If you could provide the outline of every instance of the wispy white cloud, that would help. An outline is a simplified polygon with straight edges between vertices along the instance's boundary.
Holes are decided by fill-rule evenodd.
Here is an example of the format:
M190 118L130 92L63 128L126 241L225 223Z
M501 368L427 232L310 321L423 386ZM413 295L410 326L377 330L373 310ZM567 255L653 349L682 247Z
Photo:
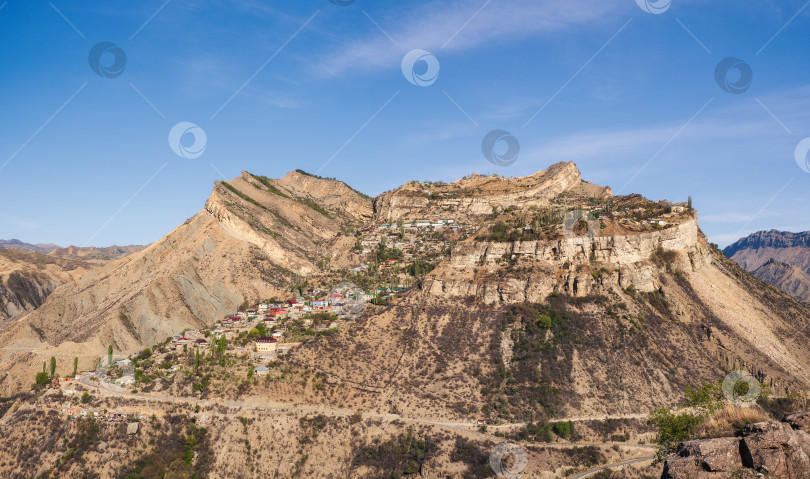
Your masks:
M365 71L398 64L401 60L403 53L415 48L420 48L438 55L442 51L463 51L495 42L510 41L531 35L557 32L571 26L596 22L607 22L626 6L618 2L554 0L539 2L535 0L504 0L492 1L485 5L485 0L473 1L435 1L403 13L400 5L384 13L373 13L374 19L396 43L396 45L374 26L370 24L369 33L354 39L332 51L318 66L320 73L326 76L333 76L349 71Z

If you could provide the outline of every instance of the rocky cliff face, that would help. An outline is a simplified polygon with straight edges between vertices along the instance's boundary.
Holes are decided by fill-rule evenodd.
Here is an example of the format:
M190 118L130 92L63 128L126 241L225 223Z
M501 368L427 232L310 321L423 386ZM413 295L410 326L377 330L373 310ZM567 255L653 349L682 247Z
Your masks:
M648 292L656 290L660 285L656 268L652 261L654 254L660 249L678 252L679 265L693 267L689 262L705 261L704 251L698 244L697 220L693 218L663 230L633 235L568 237L554 241L539 241L500 243L471 241L460 243L453 248L449 260L431 274L426 282L426 289L436 296L475 297L486 303L505 302L542 302L550 293L576 292L582 296L587 296L599 286L614 285L623 288L633 287L638 290ZM514 267L504 268L506 262L517 262ZM493 280L493 273L502 279Z
M754 233L725 248L724 253L754 276L775 286L801 301L810 302L810 232L794 233L771 230Z
M441 211L458 221L475 223L482 216L491 214L495 208L502 210L511 206L520 207L549 205L555 198L565 194L604 198L611 196L610 188L600 187L583 181L577 167L572 163L557 163L528 177L512 178L472 175L449 184L439 183L411 182L393 191L384 193L374 199L374 219L378 222L395 221L399 219L418 219L422 216Z
M784 479L804 479L810 477L810 412L788 416L784 422L758 423L745 427L742 431L740 437L729 437L688 441L680 445L677 455L666 459L662 479L712 479L768 477Z

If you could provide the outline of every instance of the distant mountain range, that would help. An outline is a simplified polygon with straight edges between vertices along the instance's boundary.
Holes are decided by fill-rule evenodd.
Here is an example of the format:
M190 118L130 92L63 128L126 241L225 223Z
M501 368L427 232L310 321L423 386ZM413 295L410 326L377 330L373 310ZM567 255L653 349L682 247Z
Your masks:
M115 245L107 247L84 247L70 246L65 248L53 243L41 244L36 244L26 243L17 239L0 240L0 249L12 249L27 252L34 252L42 254L48 254L61 257L66 257L79 258L85 260L101 260L105 261L120 258L142 250L147 246L137 245L119 246Z
M44 244L32 244L23 242L17 239L5 240L0 239L0 249L13 249L28 252L36 252L46 254L60 247L61 246L52 243Z
M757 232L745 237L724 249L724 253L753 275L773 285L803 302L810 302L810 231L798 233L771 230Z

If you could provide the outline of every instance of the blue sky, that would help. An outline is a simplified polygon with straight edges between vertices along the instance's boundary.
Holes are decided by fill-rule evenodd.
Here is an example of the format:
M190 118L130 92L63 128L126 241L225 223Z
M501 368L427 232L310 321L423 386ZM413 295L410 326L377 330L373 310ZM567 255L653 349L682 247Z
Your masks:
M474 172L516 176L534 173L557 161L576 161L585 179L613 187L615 193L640 193L652 199L694 200L704 233L721 246L758 229L810 230L810 177L793 158L798 143L810 135L810 9L805 0L735 1L674 0L662 14L647 13L633 0L475 0L399 1L395 2L300 0L293 2L156 0L133 2L0 0L0 54L3 58L0 160L0 238L82 245L151 243L202 209L215 180L236 177L242 169L276 178L297 168L340 179L373 196L412 179L453 180ZM520 155L511 166L488 163L480 148L483 137L495 128L508 131L520 141ZM439 78L429 86L415 86L403 76L401 61L414 48L430 52L440 64ZM177 156L168 143L171 127L183 121L197 124L206 134L205 151L195 159ZM714 78L717 64L729 56L749 64L753 79L743 94L725 92ZM117 45L126 55L125 70L113 79L94 73L88 58L93 46L105 41ZM735 84L740 73L732 69L725 78ZM109 52L100 65L111 65Z

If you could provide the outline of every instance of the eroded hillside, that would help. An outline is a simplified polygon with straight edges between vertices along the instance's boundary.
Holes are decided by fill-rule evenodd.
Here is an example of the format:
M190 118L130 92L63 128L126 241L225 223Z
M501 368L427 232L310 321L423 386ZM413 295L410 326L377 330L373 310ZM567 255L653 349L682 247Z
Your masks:
M0 391L13 392L25 388L41 363L41 358L53 355L78 356L83 367L91 367L111 343L117 353L128 353L160 341L185 328L201 327L231 312L246 299L269 297L286 290L294 277L314 273L319 259L330 258L337 264L350 261L350 249L355 240L343 233L371 216L371 201L338 181L318 178L294 171L279 181L244 173L231 181L217 183L203 210L160 240L141 251L93 270L58 290L53 297L30 315L18 319L0 334L0 340L8 347L0 352L1 364L9 373L0 379Z
M810 302L810 232L794 233L772 230L757 232L739 240L725 249L726 255L739 264L747 271L756 277L765 281L805 303Z

